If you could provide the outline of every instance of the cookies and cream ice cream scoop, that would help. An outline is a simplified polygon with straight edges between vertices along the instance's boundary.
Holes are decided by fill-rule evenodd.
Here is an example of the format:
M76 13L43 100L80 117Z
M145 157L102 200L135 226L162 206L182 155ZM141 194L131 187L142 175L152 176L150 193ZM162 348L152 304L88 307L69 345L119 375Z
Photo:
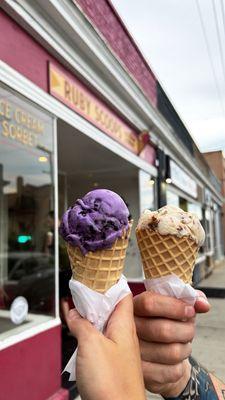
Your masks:
M199 248L204 243L205 233L197 216L191 212L186 212L179 208L174 206L165 206L156 211L145 210L140 217L136 230L136 236L143 264L144 271L146 279L159 278L168 275L175 274L186 283L191 283L193 271Z
M139 220L138 224L137 229L144 229L146 228L159 233L161 235L174 235L178 237L188 237L194 241L199 247L204 243L205 237L205 233L197 215L193 213L185 211L175 206L168 205L163 207L156 211L145 210L142 214Z

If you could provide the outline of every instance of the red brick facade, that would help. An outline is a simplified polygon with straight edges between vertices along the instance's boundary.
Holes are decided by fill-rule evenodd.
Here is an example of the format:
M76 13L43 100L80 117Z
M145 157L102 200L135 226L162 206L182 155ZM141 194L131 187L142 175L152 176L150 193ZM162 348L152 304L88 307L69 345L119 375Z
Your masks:
M74 3L78 4L93 25L97 28L98 32L102 35L106 42L111 48L143 91L152 104L156 106L157 102L156 79L150 68L126 28L110 2L106 0L74 0Z

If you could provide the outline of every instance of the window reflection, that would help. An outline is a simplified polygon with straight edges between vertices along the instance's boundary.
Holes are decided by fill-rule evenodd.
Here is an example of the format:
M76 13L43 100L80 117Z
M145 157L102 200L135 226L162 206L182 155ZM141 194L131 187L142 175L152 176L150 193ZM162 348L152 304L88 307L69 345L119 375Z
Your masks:
M24 296L28 301L30 313L49 315L54 315L55 282L54 261L55 245L53 228L49 229L49 213L51 212L54 224L53 173L53 121L51 117L29 102L5 89L0 87L0 318L8 315L6 311L10 308L12 301L18 296ZM49 239L49 232L51 232L51 243L47 249L46 244Z

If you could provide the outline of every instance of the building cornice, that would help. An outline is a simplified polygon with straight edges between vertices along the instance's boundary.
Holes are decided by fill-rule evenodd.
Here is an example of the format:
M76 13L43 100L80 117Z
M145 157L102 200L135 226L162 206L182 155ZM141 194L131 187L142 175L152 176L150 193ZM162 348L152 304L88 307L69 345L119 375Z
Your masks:
M140 131L145 130L153 131L152 137L155 143L162 148L169 150L170 154L180 161L186 168L189 174L211 190L219 202L223 201L222 197L211 184L182 144L176 139L172 129L161 115L149 102L144 94L106 44L99 36L93 27L76 5L68 0L3 0L1 7L15 19L40 43L64 65L94 88L119 112L133 125Z

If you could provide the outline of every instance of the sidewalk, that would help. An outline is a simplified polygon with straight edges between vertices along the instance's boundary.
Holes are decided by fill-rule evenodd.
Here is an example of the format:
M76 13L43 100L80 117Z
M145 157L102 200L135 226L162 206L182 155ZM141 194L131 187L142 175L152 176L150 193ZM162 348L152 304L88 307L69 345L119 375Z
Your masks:
M214 288L220 288L225 289L225 261L222 261L218 266L214 268L212 273L209 277L205 279L200 282L199 286L207 288L207 287Z
M213 373L225 383L225 303L224 295L225 291L225 262L213 270L215 271L207 278L203 280L199 285L204 292L208 295L211 306L211 310L206 314L198 315L197 320L197 326L195 339L193 343L193 356L204 366L211 372ZM217 293L221 298L216 298ZM218 291L214 290L218 288ZM211 295L214 298L210 298Z

